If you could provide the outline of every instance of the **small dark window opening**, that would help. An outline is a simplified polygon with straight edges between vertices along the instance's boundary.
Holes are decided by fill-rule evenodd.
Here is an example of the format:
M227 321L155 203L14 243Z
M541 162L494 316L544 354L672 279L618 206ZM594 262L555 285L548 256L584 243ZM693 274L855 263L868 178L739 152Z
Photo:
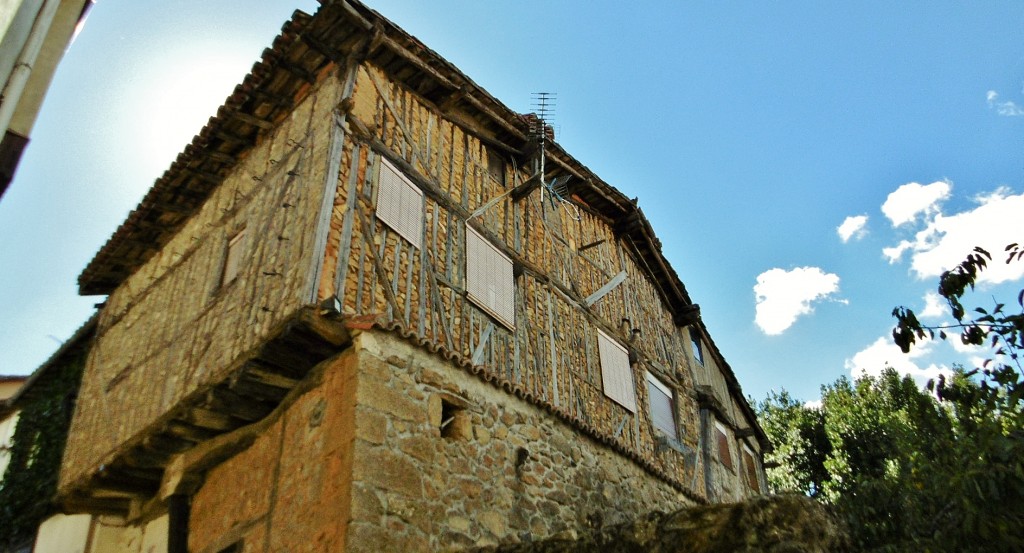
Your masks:
M463 407L442 398L440 432L442 438L449 439L453 439L468 438L469 424L468 416Z
M239 540L224 548L218 551L218 553L241 553L243 544L242 540Z
M691 345L693 350L693 354L695 359L700 365L704 366L704 357L701 342L699 337L695 336L692 328L690 332L691 336Z
M496 181L503 187L506 185L505 173L505 162L499 154L491 150L488 150L487 155L487 163L489 176Z

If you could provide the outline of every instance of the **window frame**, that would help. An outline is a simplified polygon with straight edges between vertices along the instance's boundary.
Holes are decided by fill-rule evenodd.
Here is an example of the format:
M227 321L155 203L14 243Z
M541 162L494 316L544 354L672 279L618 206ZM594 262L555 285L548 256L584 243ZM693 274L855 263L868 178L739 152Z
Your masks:
M667 437L673 440L678 440L679 436L679 428L676 415L676 397L675 390L670 387L650 371L646 370L646 380L648 384L649 408L649 414L651 422L655 429ZM654 391L662 393L668 400L669 406L669 414L671 418L671 429L669 430L658 424L660 417L656 417L654 406Z
M597 328L599 356L602 378L602 389L605 396L634 414L637 412L635 378L629 359L628 350L617 341L601 330Z
M421 237L424 226L424 195L422 190L415 184L399 169L385 157L381 156L377 171L377 184L375 213L376 217L417 249L422 248ZM385 171L389 171L396 179L385 179Z
M515 330L515 297L516 291L513 260L466 222L465 226L466 292L467 298L502 324L511 330ZM479 252L487 257L484 259L474 259ZM471 247L471 240L477 241L477 248ZM500 293L503 299L497 298Z
M693 359L701 366L705 366L704 349L700 336L691 328L689 332L690 335L691 347L693 351Z

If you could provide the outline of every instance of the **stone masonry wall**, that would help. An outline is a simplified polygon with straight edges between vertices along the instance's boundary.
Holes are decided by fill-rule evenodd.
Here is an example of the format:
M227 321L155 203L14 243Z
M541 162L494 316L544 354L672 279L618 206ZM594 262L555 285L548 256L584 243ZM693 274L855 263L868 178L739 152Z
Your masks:
M110 295L101 313L96 341L88 360L78 403L89 407L76 411L65 455L62 485L67 485L102 463L113 450L127 442L184 398L204 385L222 379L241 355L266 340L271 330L308 301L309 272L316 219L323 193L332 119L341 88L336 78L328 78L302 101L290 115L249 150L201 208L166 246ZM243 228L246 234L239 273L233 282L220 286L228 240Z
M690 503L683 495L624 456L589 438L547 412L477 378L439 356L430 354L394 335L372 330L356 337L358 364L351 519L347 551L437 551L542 538L626 521L643 512L673 510Z

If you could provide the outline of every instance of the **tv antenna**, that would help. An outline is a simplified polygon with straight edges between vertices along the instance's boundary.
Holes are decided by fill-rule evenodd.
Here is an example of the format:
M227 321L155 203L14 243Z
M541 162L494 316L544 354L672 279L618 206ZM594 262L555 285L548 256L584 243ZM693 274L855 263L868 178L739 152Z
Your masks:
M553 207L556 200L560 203L564 203L568 189L567 185L569 177L556 178L549 182L545 180L546 144L548 140L553 140L553 136L549 135L554 118L557 93L549 92L536 92L531 94L533 111L534 116L531 120L530 134L537 141L539 149L540 167L539 173L543 206L546 193L549 197Z

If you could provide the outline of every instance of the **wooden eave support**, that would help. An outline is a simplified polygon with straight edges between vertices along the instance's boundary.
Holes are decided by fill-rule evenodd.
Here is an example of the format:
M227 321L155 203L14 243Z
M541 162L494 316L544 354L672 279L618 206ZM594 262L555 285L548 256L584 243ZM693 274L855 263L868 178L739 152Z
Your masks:
M240 111L234 111L227 114L227 117L262 129L271 129L274 127L274 123L270 122Z

